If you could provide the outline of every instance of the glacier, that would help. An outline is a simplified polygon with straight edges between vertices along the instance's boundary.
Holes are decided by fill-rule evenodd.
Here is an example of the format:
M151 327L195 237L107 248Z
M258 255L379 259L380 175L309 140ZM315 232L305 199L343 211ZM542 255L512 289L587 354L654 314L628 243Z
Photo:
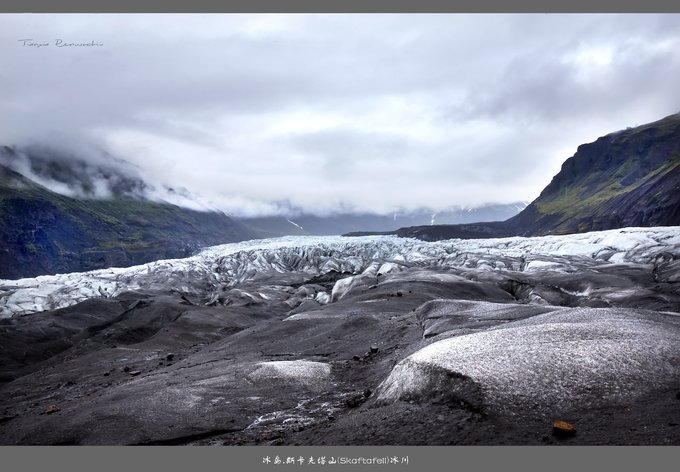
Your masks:
M110 298L129 291L161 291L170 288L175 292L215 300L221 290L261 279L272 273L300 273L310 276L327 274L332 271L348 275L345 279L338 282L331 293L319 292L308 294L304 297L324 302L339 300L356 283L367 278L415 267L464 268L485 271L539 272L548 270L569 273L577 272L587 267L605 264L633 264L648 265L664 261L670 264L680 258L680 227L657 227L653 228L628 228L579 234L536 237L515 237L492 239L451 240L435 242L389 236L344 237L338 236L294 236L241 242L210 247L189 258L158 261L132 267L103 269L82 273L60 274L13 280L0 280L0 317L6 318L66 307L93 298ZM671 282L680 281L677 270L666 277Z

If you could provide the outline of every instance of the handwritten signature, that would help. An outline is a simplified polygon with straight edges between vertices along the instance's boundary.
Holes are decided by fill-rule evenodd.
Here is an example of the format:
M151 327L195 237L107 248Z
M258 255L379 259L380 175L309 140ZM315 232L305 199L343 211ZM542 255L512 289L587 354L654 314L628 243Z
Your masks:
M66 41L62 39L56 39L52 42L44 41L39 41L32 39L19 39L18 42L20 42L23 47L41 48L54 46L59 48L70 47L103 47L105 43L96 41L82 42L72 42Z

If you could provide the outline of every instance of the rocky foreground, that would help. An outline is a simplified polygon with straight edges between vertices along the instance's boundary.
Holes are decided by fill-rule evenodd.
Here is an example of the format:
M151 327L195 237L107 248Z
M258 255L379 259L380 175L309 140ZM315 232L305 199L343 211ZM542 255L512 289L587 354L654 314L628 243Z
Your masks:
M626 229L566 236L432 242L386 237L346 238L286 238L218 246L189 259L158 262L136 267L0 282L0 444L17 444L680 444L680 227Z

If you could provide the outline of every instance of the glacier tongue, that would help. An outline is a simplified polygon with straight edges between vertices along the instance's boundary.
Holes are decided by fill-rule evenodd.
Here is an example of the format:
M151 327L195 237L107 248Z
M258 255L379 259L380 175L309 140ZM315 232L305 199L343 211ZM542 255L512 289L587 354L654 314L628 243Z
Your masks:
M112 297L127 291L173 291L209 299L214 292L224 287L233 287L245 282L258 280L270 273L302 273L314 276L335 271L363 279L377 276L381 271L393 273L414 266L464 267L482 271L504 270L525 271L545 270L575 272L584 264L653 263L659 258L680 259L680 227L659 227L655 228L629 228L572 235L430 242L389 236L343 237L287 237L228 244L207 248L191 258L158 261L134 267L105 269L82 273L62 274L15 280L0 280L0 317L9 317L69 306L91 298ZM340 280L334 294L338 297L352 284L352 280ZM319 301L327 301L328 295L317 295ZM579 268L572 266L577 260Z

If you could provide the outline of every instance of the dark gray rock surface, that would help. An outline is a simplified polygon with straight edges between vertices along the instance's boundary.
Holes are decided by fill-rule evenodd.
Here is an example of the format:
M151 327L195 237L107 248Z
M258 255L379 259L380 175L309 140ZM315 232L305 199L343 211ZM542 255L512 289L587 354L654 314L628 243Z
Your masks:
M283 239L217 247L190 259L158 262L137 267L15 281L0 281L3 316L0 320L0 444L650 444L680 444L680 284L677 264L680 254L677 228L621 230L572 236L426 243L395 238ZM555 419L575 425L576 435L553 436Z
M93 299L62 309L5 319L0 323L0 359L3 382L0 386L0 444L533 444L680 444L680 324L678 283L656 284L649 266L629 264L624 269L582 267L580 276L546 269L539 273L438 267L412 267L379 276L353 276L359 283L329 282L330 286L345 285L340 299L329 304L303 298L324 288L305 273L270 274L265 282L246 282L224 290L220 301L190 297L158 289L123 293L114 298ZM562 418L577 426L578 434L562 439L551 436L552 421ZM608 308L591 308L594 299L603 300Z

